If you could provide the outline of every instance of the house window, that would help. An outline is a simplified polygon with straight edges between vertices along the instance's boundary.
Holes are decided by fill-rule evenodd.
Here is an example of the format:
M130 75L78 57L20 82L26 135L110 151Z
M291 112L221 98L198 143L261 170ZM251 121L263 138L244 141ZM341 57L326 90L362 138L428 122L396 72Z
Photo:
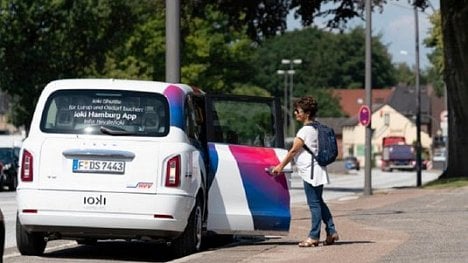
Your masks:
M384 116L384 124L385 126L389 126L390 124L390 115L389 113L385 113Z

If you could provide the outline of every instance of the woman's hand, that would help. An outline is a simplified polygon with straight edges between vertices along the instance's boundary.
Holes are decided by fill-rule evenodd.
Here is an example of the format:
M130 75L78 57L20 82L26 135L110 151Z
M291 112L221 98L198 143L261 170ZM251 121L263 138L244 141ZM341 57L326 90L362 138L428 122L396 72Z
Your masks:
M304 143L301 138L296 137L293 142L293 144L291 148L288 152L284 159L281 162L281 163L276 166L271 170L271 174L275 176L281 174L284 168L294 157L301 149L304 144Z
M271 171L272 175L276 175L275 176L281 173L284 167L280 164L278 164L278 165L274 167Z

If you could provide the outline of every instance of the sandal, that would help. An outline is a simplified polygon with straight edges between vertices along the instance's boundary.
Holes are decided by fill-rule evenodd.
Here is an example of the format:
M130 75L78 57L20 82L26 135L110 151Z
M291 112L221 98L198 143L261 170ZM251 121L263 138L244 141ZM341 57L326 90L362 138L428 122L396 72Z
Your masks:
M331 235L327 235L327 237L325 241L324 240L324 245L332 245L337 241L339 240L339 236L336 232Z
M302 241L299 243L298 244L299 247L310 247L315 246L315 247L319 245L319 241L317 240L316 240L309 238L305 239L307 240Z

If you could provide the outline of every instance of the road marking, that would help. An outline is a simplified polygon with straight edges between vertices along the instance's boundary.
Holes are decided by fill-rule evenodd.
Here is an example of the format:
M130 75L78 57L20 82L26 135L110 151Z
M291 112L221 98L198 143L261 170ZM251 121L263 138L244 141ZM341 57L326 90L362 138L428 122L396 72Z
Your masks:
M351 196L345 196L338 199L338 201L344 201L355 200L359 198L359 196L357 195L353 195Z

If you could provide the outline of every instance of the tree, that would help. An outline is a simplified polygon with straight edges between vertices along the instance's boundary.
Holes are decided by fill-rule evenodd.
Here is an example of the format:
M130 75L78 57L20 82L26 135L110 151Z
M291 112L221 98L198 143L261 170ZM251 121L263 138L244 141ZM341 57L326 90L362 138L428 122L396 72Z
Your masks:
M465 29L468 19L468 0L441 0L441 11L444 58L444 77L447 89L450 134L449 139L449 165L444 174L445 177L468 176L468 166L464 165L464 160L468 155L468 138L464 133L468 128L468 81L468 50L464 47L468 46L468 33ZM213 0L209 2L217 2L220 6L232 4L231 8L225 10L230 18L240 24L248 24L251 37L257 40L275 35L279 32L284 32L286 27L286 15L289 10L295 10L296 17L300 17L303 25L308 26L312 24L316 16L327 15L332 15L329 25L333 27L339 27L345 25L350 18L357 17L362 15L364 1L346 0L339 1L331 0L306 1L302 0L294 0L288 1L284 0L272 1L255 0L249 1L221 0ZM407 0L422 9L428 8L428 0ZM374 8L381 7L388 1L382 0L373 0ZM322 10L322 6L328 3L335 3L335 6L327 10ZM280 10L274 16L272 9Z
M405 86L414 85L415 83L415 71L408 66L408 64L404 63L399 63L395 65L396 67L396 75L398 82L399 85Z
M445 177L468 176L468 166L464 165L464 160L468 155L468 138L464 133L468 128L468 82L468 50L464 47L468 46L468 33L465 28L468 23L468 0L441 0L441 12L444 56L444 78L447 88L450 136L449 137L449 165L444 174ZM339 1L329 0L307 1L302 0L280 1L268 1L258 0L246 1L224 0L211 0L223 4L237 2L227 11L231 19L241 23L247 23L250 27L261 27L256 30L247 31L253 35L253 39L259 39L275 35L279 32L284 32L286 25L286 15L289 10L295 10L295 16L300 17L304 27L312 24L315 17L322 15L332 15L329 25L333 27L341 26L347 22L350 18L362 15L364 1L346 0ZM428 0L407 0L422 9L428 8ZM382 0L373 0L374 8L383 6L387 1ZM322 10L322 5L332 2L338 4L327 10ZM277 16L265 15L273 7L278 9ZM267 24L262 18L257 25L257 14L269 18ZM248 10L246 2L253 8Z
M416 70L414 66L410 68L407 63L398 63L395 65L396 69L395 75L398 84L404 86L408 86L415 85L415 74ZM425 70L420 72L420 85L424 85L428 84L428 80L430 72Z
M365 53L363 43L365 38L363 27L357 27L345 33L335 33L324 31L314 27L309 27L302 30L297 30L264 40L257 50L256 60L252 62L257 70L255 81L258 86L264 87L279 97L283 97L284 85L284 75L277 75L276 70L281 69L288 69L290 65L281 65L281 59L302 59L302 63L295 67L293 96L298 97L308 94L320 96L322 117L338 117L344 115L340 112L338 100L329 97L329 92L317 90L336 88L364 88L364 75ZM376 36L373 43L374 47L373 53L374 59L373 69L374 81L374 87L382 88L396 85L395 71L386 48L382 43L380 36Z
M436 11L430 18L431 26L429 37L424 40L424 43L427 47L435 49L427 56L432 65L429 69L428 73L428 77L433 84L436 92L436 95L441 96L445 93L445 84L443 80L444 68L443 40L442 35L442 31L441 18L440 11Z
M466 47L468 44L468 33L466 29L468 22L468 1L450 0L441 0L441 11L444 57L444 77L447 88L448 110L449 142L449 154L448 158L449 164L447 169L444 174L444 177L468 176L468 167L465 163L468 155L468 138L465 133L468 128L468 89L468 51Z
M1 0L0 5L0 65L2 69L0 73L0 87L14 98L11 120L17 126L23 125L28 126L32 118L36 102L44 86L50 81L55 79L85 76L85 68L91 65L102 65L106 51L110 46L118 45L130 30L136 17L132 12L132 6L123 0L113 1L99 1L89 0L77 1L61 0L53 1L41 0L31 1L11 0Z
M211 93L228 93L237 87L245 85L245 81L253 78L255 71L250 62L254 53L255 47L245 33L245 28L241 28L237 31L230 26L226 15L209 5L205 5L203 9L195 11L200 16L194 16L192 12L193 8L190 2L182 6L181 15L181 71L181 82L197 86ZM138 13L148 17L137 24L133 33L124 44L109 52L106 57L105 67L92 70L94 76L106 77L163 80L165 73L165 34L164 5L156 3L153 9Z
M364 30L360 27L354 28L350 32L339 34L324 31L313 27L286 33L264 41L258 49L258 60L254 62L259 70L256 81L262 86L266 86L273 91L278 84L278 78L270 78L276 75L276 69L286 69L284 65L279 64L282 58L300 58L304 61L297 67L297 71L294 77L294 82L305 87L297 86L297 93L302 94L310 89L323 88L362 88L364 84L364 72L362 68L365 62L363 40L364 42ZM374 76L373 87L387 87L395 85L396 81L394 74L395 70L391 62L390 56L386 48L382 43L378 35L373 42L374 48L373 52L374 60L373 70ZM276 89L275 95L281 96L281 89Z
M0 0L0 67L0 87L14 98L14 107L10 116L10 121L17 126L23 125L28 129L37 99L45 85L52 80L66 78L96 77L163 80L165 73L165 20L164 3L159 1L145 0L135 2L106 0L102 1L91 0L75 1L66 0L48 1L44 0L32 1L12 1ZM255 86L244 81L254 78L255 70L251 63L255 47L245 33L246 28L239 27L235 30L228 23L228 16L207 4L203 10L196 10L201 17L193 16L190 2L183 6L181 23L183 44L181 77L183 82L198 86L209 92L228 92L240 86L236 93L245 89L245 85Z
M226 15L213 6L208 5L202 10L196 12L202 12L202 18L198 17L193 17L190 11L194 8L189 6L184 8L182 23L183 35L182 72L182 82L199 86L205 90L214 93L230 93L233 89L240 88L248 84L248 80L253 79L255 75L256 71L251 62L254 55L255 48L252 44L252 40L247 37L246 32L246 27L240 27L235 31L230 24Z

